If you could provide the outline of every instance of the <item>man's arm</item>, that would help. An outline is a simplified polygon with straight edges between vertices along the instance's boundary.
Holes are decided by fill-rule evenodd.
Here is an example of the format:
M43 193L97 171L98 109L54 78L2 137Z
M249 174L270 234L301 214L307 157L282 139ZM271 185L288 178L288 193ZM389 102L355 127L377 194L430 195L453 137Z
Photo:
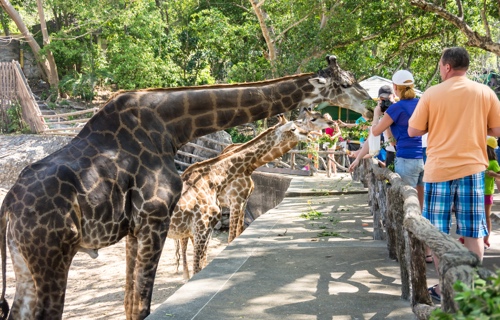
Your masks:
M428 130L420 130L412 127L408 127L408 135L411 137L421 136L428 132L426 131Z
M500 127L496 127L494 128L489 128L487 132L488 135L491 136L500 137Z

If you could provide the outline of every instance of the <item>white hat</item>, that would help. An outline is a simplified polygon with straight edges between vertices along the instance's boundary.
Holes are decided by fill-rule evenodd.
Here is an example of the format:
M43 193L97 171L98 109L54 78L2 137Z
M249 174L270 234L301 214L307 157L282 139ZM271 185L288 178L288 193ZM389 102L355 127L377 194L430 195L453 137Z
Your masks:
M413 76L409 71L405 70L400 70L395 73L394 74L392 78L392 82L397 85L410 85L414 84L414 80Z

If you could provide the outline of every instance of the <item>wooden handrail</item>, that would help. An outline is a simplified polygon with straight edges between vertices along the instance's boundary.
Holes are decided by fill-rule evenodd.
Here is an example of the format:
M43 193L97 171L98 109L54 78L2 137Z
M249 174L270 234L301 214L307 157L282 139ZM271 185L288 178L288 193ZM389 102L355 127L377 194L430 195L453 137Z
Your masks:
M422 217L416 189L404 184L399 175L385 168L380 168L377 161L373 159L364 159L355 171L354 177L369 187L369 201L373 217L374 239L387 239L388 253L390 258L397 259L400 265L402 288L402 298L407 299L411 298L412 309L418 319L428 319L432 311L436 308L433 304L427 290L425 254L425 246L429 247L439 259L441 298L441 308L447 312L456 312L458 307L454 300L453 284L459 280L471 286L476 270L481 278L485 279L495 273L481 267L478 257L450 236L441 232L426 219Z

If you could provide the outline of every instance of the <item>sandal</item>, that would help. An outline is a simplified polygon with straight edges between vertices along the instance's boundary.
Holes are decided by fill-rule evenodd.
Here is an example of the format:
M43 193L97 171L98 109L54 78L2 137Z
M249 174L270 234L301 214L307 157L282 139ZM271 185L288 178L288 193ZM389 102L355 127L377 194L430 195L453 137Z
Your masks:
M431 255L426 255L425 258L425 262L429 264L429 263L433 263L433 256Z
M437 301L437 302L441 302L441 297L436 291L436 287L438 286L437 284L433 286L428 288L428 292L431 298Z

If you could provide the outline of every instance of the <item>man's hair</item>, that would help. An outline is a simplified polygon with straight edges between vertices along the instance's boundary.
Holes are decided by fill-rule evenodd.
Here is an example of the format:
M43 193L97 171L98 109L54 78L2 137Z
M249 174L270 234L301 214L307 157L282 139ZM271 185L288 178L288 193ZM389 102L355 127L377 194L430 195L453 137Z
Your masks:
M443 49L443 53L441 59L443 65L449 64L452 69L457 70L467 70L469 66L470 60L469 55L465 48L461 47L453 47L449 48Z

